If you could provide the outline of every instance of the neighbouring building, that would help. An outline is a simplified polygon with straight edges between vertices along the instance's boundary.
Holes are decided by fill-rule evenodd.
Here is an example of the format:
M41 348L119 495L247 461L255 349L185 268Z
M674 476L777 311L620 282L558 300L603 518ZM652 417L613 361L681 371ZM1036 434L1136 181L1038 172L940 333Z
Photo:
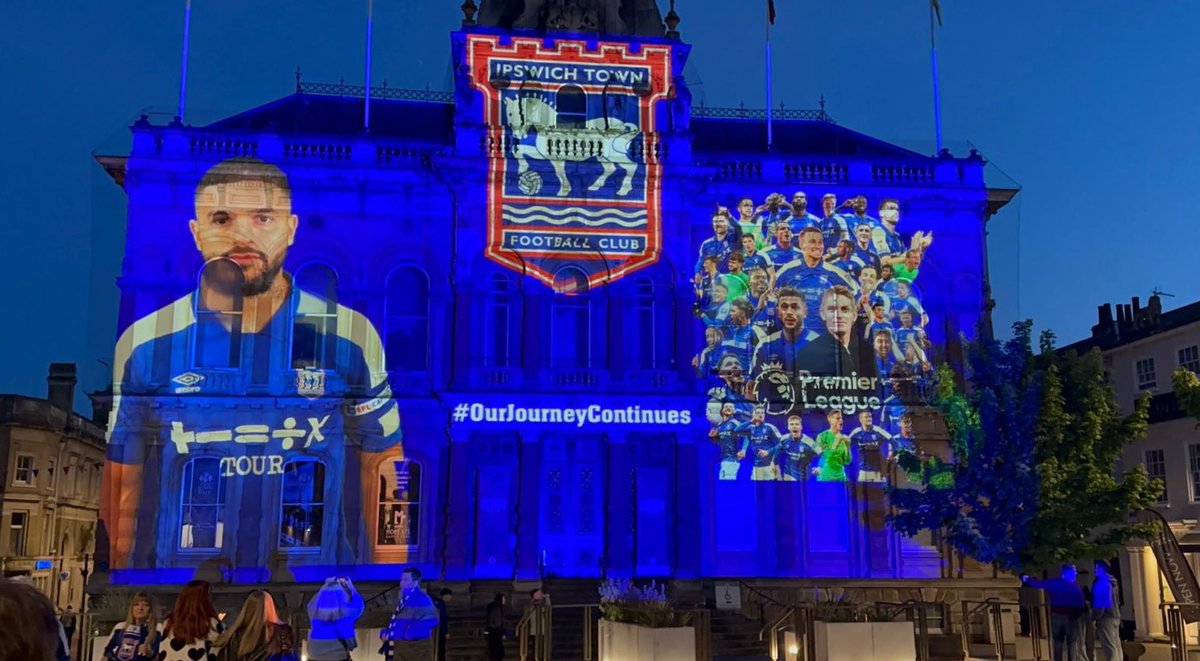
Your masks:
M105 456L104 427L72 411L76 384L75 364L52 363L49 368L47 397L43 399L8 394L0 395L0 569L5 577L26 576L61 609L69 605L81 610L84 583L95 546L102 464Z
M1172 373L1181 368L1200 373L1200 301L1164 312L1161 294L1154 292L1143 307L1139 297L1133 297L1130 303L1106 304L1098 307L1098 320L1091 337L1063 348L1081 353L1097 348L1102 352L1120 410L1129 414L1138 398L1149 393L1149 425L1146 437L1129 445L1122 454L1118 472L1142 465L1151 478L1161 480L1166 487L1156 508L1168 522L1193 572L1200 575L1200 431L1196 420L1180 409L1172 388ZM1134 621L1139 637L1163 637L1166 631L1160 603L1176 600L1150 546L1136 545L1125 548L1119 557L1123 598L1122 611L1125 619Z

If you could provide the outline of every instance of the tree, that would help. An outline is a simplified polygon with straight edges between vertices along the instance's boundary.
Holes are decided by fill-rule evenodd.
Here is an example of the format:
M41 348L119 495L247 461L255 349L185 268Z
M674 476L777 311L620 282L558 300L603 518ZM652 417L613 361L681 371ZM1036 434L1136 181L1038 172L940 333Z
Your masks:
M924 486L891 489L890 496L895 513L889 518L896 529L910 536L927 529L941 532L942 538L963 554L984 563L996 563L1007 570L1021 567L1021 553L1027 545L1031 519L1036 513L1039 487L1034 468L1034 426L1039 393L1030 344L1031 322L1014 325L1014 338L1004 343L984 339L968 347L968 391L958 388L954 372L944 365L939 371L935 404L950 433L952 457L948 463L936 457L922 461L907 456L900 467L919 475Z
M1110 558L1119 546L1147 532L1128 522L1130 512L1153 505L1162 485L1151 481L1140 466L1116 478L1113 473L1122 448L1145 433L1148 401L1143 397L1129 416L1119 415L1098 350L1082 356L1054 351L1054 335L1043 332L1036 357L1031 349L1031 322L1014 325L1014 338L1008 341L981 340L968 348L968 390L958 389L948 368L941 370L936 405L951 435L952 461L931 460L907 468L920 470L928 487L891 490L891 499L896 512L891 518L894 528L910 536L924 529L939 530L951 545L968 557L1012 571L1041 572L1063 562Z
M1035 451L1041 496L1031 528L1029 542L1022 554L1022 567L1028 572L1048 569L1067 561L1081 561L1111 558L1123 544L1150 534L1146 527L1129 523L1129 516L1135 511L1153 506L1162 490L1161 482L1150 480L1141 464L1117 477L1116 466L1124 447L1145 435L1148 418L1148 396L1137 399L1132 414L1121 416L1098 348L1081 356L1072 352L1053 352L1053 335L1045 334L1038 369L1042 376L1041 406L1038 413Z
M1193 372L1180 366L1173 375L1173 389L1180 407L1190 416L1200 420L1200 378Z

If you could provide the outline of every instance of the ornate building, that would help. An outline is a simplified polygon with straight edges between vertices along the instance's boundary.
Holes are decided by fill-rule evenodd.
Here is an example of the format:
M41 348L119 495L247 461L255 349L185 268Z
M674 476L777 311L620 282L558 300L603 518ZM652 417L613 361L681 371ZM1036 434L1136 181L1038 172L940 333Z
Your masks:
M198 576L228 582L319 581L337 570L358 579L392 579L403 564L451 580L647 575L690 577L938 576L940 558L928 544L900 539L884 529L869 481L787 483L775 447L728 474L715 436L733 369L708 374L692 361L705 348L705 239L714 235L714 208L806 190L814 208L827 195L903 208L905 226L935 238L920 264L923 311L916 315L923 340L907 359L915 371L936 361L958 365L957 339L986 319L985 221L1016 192L987 189L983 158L944 154L931 158L839 126L822 112L784 114L774 120L774 149L766 150L763 113L694 109L682 73L690 47L669 36L545 34L528 39L509 9L483 7L491 28L468 21L450 39L456 86L451 94L375 89L365 127L361 88L299 84L294 94L204 126L133 124L130 153L99 158L129 198L103 538L114 583L177 583ZM859 424L855 416L867 409L902 436L886 374L857 338L869 329L859 318L830 382L785 376L787 406L773 402L767 413L780 430L795 416L816 436L828 409L844 410L847 432ZM886 223L860 212L868 243L900 267L911 244ZM922 310L914 295L886 293L900 338L900 309ZM647 17L621 5L618 34L642 30ZM824 288L808 296L808 325L823 317ZM858 274L842 288L871 302ZM767 373L747 361L739 368L762 385Z
M102 463L104 459L104 428L72 412L76 380L75 364L55 364L50 364L48 398L38 399L14 395L0 395L0 522L0 569L5 577L26 576L61 608L81 605L90 554L94 553Z

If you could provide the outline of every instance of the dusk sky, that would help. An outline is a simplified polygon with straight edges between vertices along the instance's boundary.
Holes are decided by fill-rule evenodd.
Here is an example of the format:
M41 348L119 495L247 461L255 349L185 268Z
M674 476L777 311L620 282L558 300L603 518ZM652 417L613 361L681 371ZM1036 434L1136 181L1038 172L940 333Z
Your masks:
M945 136L957 155L965 155L968 140L1023 189L1013 205L993 220L989 240L998 330L1028 316L1066 342L1087 336L1098 304L1164 290L1167 310L1200 299L1200 281L1193 273L1198 234L1186 206L1200 179L1199 63L1193 43L1200 7L1192 3L1077 2L942 0L946 25L938 31ZM79 362L83 391L105 387L114 339L124 195L91 158L92 151L112 153L124 145L130 123L147 107L169 119L178 91L184 0L80 2L5 2L0 12L0 77L8 91L0 108L4 221L0 223L5 315L0 391L45 396L45 366L52 361ZM924 152L933 152L927 0L776 0L779 19L773 30L776 102L791 108L814 108L824 93L828 111L841 125ZM306 80L362 83L365 0L194 0L188 120L196 124L291 94L297 65ZM764 100L763 47L765 3L677 0L683 39L694 46L688 70L695 100L710 106L762 107ZM446 90L449 84L449 32L460 25L459 1L376 0L374 84Z

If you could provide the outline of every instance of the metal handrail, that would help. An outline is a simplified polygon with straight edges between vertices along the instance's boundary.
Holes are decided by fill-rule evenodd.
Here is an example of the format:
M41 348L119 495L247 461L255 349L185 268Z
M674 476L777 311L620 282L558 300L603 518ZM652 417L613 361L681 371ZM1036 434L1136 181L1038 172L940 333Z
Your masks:
M552 606L533 606L526 610L516 627L516 631L519 647L519 658L523 661L549 661L552 647L552 611ZM538 628L539 634L535 638L531 651L530 639L535 621L539 624Z
M790 620L792 620L796 610L796 607L788 607L767 625L760 629L759 636L760 641L769 635L769 649L768 656L774 661L779 661L779 634L787 628Z
M1189 661L1189 647L1186 628L1187 623L1183 615L1182 608L1200 608L1200 604L1187 602L1178 602L1162 601L1159 607L1163 614L1165 626L1170 642L1171 661Z
M929 602L912 599L899 603L889 602L876 602L875 607L893 608L897 609L889 615L894 620L896 614L905 613L909 621L915 625L917 661L928 661L930 657L929 650L930 635L929 616L929 610L934 607L938 610L943 622L945 622L945 604L938 602Z
M986 617L990 622L993 632L992 637L993 652L997 661L1003 661L1006 644L1003 616L1006 608L1022 607L1021 601L1010 601L992 597L981 601L967 600L960 602L962 613L960 633L963 652L965 656L970 657L972 618L986 611ZM1041 659L1042 644L1040 627L1031 627L1031 639L1035 659Z

